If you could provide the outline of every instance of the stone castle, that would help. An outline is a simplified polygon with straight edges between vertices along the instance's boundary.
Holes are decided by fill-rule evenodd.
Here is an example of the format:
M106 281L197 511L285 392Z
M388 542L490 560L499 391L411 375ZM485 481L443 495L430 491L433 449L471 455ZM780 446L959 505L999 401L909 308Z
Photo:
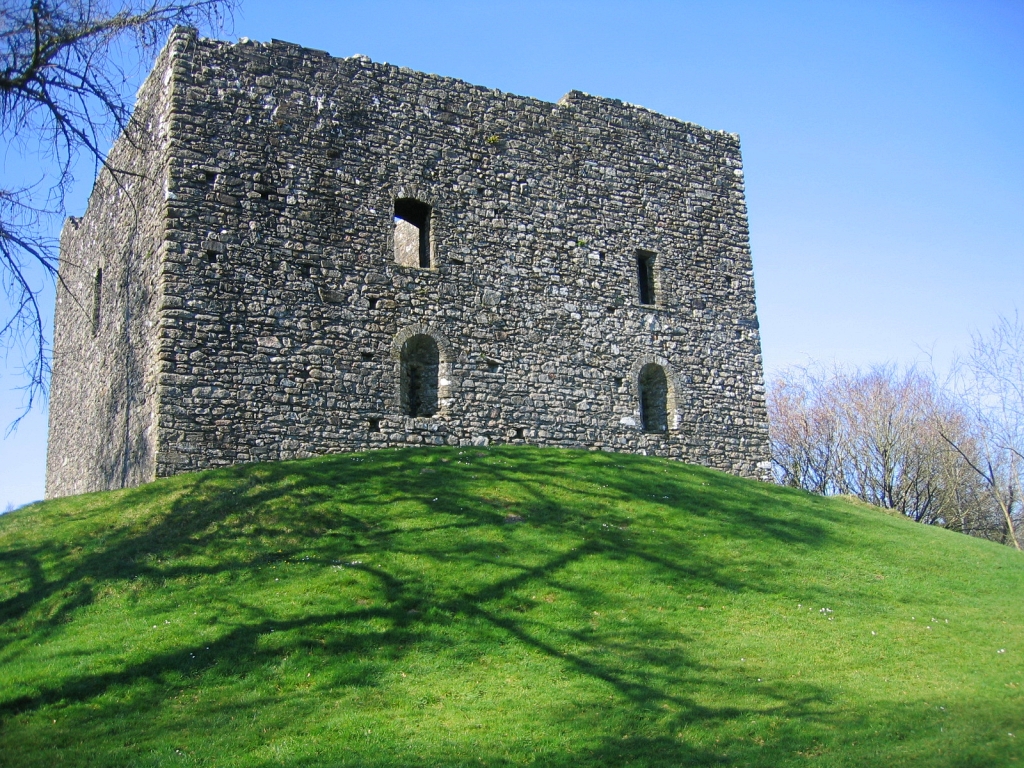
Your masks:
M555 105L355 57L342 59L287 43L217 42L178 28L139 93L135 119L139 131L116 142L109 163L123 172L101 172L83 219L69 219L62 234L51 397L47 497L135 485L161 476L225 465L388 446L530 444L642 453L679 459L751 477L765 476L769 449L739 139L627 104L572 91Z

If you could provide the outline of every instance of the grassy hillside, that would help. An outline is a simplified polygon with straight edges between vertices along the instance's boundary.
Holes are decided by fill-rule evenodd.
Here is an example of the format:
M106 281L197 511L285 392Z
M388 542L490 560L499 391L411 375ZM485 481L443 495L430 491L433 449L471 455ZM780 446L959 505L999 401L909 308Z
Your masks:
M164 480L141 488L48 502L0 517L0 764L7 766L682 766L1024 766L1024 557L1007 548L887 516L875 509L742 480L673 462L643 457L522 448L388 451L229 469Z

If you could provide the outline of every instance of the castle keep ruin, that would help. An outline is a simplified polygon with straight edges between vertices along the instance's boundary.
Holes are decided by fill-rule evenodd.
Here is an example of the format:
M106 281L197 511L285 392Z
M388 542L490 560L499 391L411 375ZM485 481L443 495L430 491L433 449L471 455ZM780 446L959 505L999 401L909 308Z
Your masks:
M621 451L671 457L757 478L765 473L768 436L738 137L574 90L554 105L355 57L342 59L287 43L217 42L181 28L174 33L140 92L135 116L146 142L118 140L109 162L131 174L100 173L85 216L64 226L55 329L46 496L135 485L161 476L218 466L386 446L521 443Z

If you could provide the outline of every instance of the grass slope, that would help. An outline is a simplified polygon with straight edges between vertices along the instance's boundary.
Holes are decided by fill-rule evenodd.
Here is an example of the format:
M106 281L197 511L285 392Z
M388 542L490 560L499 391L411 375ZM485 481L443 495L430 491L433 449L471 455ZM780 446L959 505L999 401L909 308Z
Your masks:
M1024 557L1007 548L887 516L875 509L733 478L721 473L645 457L522 448L387 451L228 469L162 480L141 488L51 501L0 517L0 764L7 766L670 766L993 766L1024 762Z

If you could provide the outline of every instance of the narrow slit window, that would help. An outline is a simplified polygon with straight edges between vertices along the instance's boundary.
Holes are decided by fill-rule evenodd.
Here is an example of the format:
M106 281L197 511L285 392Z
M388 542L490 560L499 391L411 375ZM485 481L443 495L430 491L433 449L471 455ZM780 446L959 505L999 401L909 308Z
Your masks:
M647 305L652 305L656 304L655 291L654 266L656 254L652 252L642 251L636 252L639 299L640 304Z
M92 332L94 336L97 333L100 326L101 316L102 294L102 281L103 277L102 268L97 268L94 279L93 287L92 318Z
M640 411L643 431L650 433L667 433L668 411L667 403L668 397L668 381L664 369L656 364L649 364L644 366L640 373L639 379Z
M432 264L430 238L430 227L431 209L429 205L413 199L396 199L394 206L394 252L396 264L411 267L430 268Z

